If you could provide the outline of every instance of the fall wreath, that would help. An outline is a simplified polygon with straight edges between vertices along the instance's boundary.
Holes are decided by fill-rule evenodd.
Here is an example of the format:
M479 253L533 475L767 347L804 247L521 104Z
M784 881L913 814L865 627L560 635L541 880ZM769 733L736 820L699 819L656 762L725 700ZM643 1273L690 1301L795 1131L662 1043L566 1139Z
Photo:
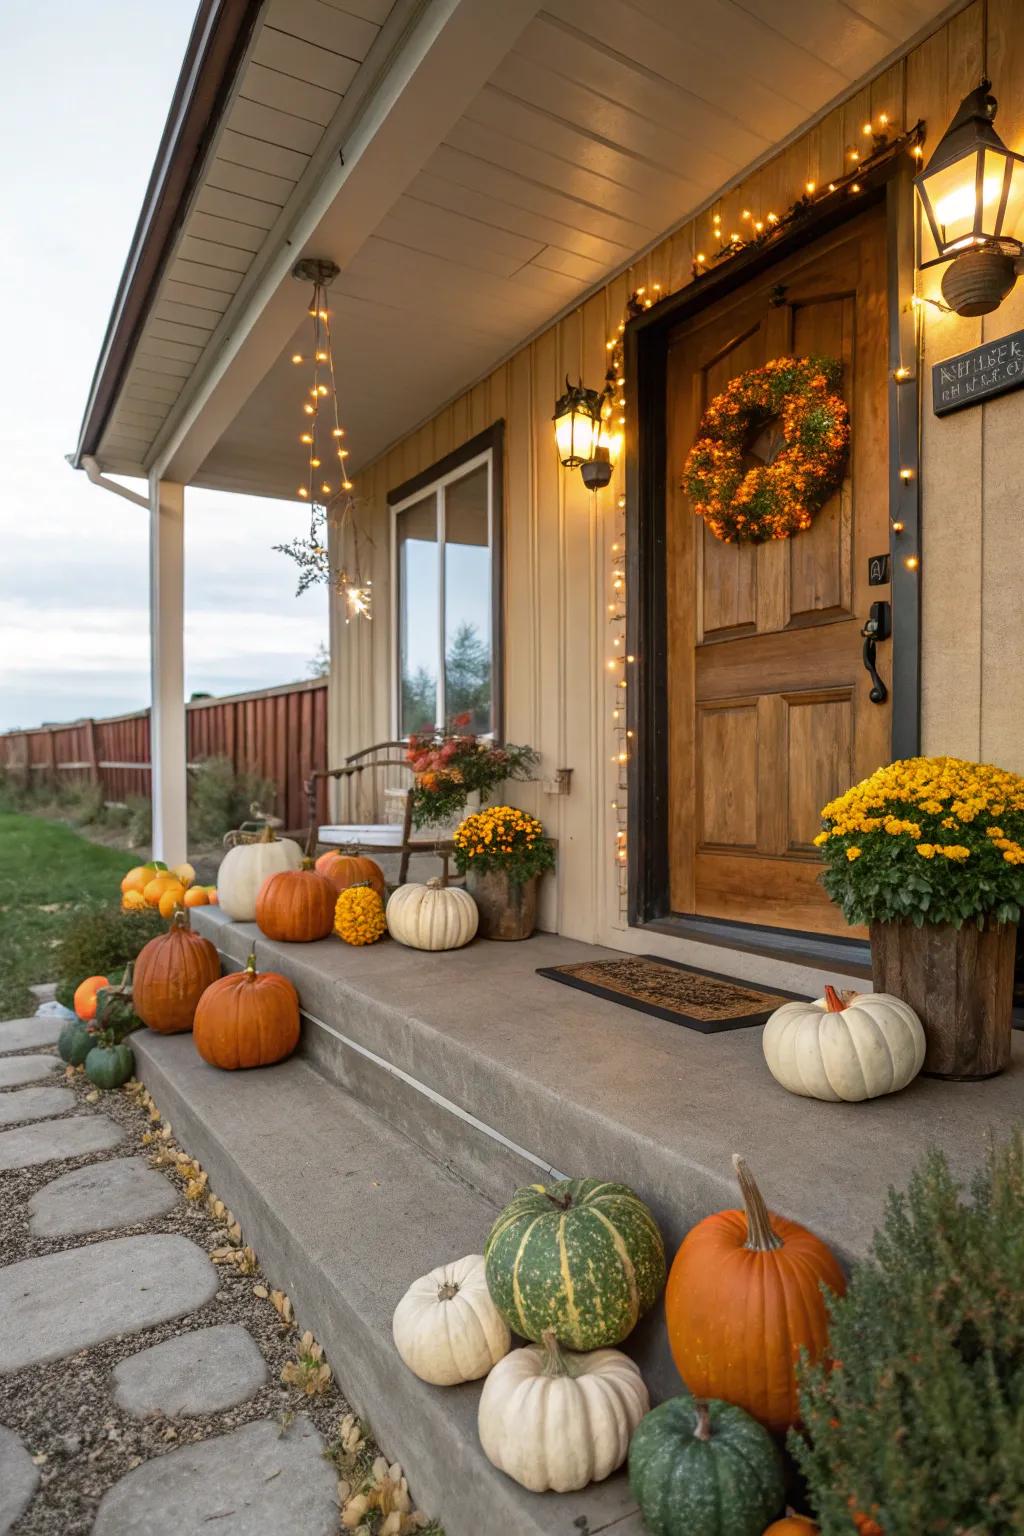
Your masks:
M849 441L849 412L838 388L842 365L836 358L777 358L735 377L708 405L683 470L683 487L714 536L725 542L759 542L785 538L810 527L814 515L841 482Z

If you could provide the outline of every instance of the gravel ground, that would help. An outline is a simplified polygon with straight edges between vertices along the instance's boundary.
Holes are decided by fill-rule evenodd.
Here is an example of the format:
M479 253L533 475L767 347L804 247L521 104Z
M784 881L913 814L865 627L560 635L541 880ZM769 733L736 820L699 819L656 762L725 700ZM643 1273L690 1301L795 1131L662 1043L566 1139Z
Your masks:
M296 1411L307 1413L328 1442L352 1493L363 1486L379 1453L367 1431L364 1445L348 1428L348 1454L339 1446L340 1423L351 1410L333 1379L322 1392L309 1396L281 1381L282 1367L296 1359L301 1323L285 1323L269 1297L255 1293L268 1288L259 1271L241 1275L232 1264L220 1264L220 1286L212 1301L188 1316L97 1346L66 1359L0 1377L0 1422L17 1432L41 1469L40 1487L28 1510L13 1529L17 1536L74 1536L89 1531L99 1501L110 1486L140 1462L175 1447L225 1433L255 1419L278 1418L285 1426ZM57 1161L41 1167L0 1173L0 1253L3 1264L141 1232L182 1234L209 1253L236 1245L222 1215L211 1214L205 1192L194 1202L184 1195L186 1179L165 1171L183 1193L175 1208L166 1216L106 1233L50 1239L29 1236L27 1204L38 1189L67 1171L113 1158L166 1156L175 1145L161 1136L161 1127L131 1088L97 1095L80 1069L53 1074L52 1083L70 1087L77 1097L74 1112L103 1113L124 1128L124 1140L113 1151ZM112 1399L112 1370L119 1361L147 1347L193 1330L231 1322L241 1323L257 1342L269 1367L268 1383L244 1404L212 1415L140 1421L123 1412ZM429 1536L444 1536L439 1527L420 1517L418 1525Z

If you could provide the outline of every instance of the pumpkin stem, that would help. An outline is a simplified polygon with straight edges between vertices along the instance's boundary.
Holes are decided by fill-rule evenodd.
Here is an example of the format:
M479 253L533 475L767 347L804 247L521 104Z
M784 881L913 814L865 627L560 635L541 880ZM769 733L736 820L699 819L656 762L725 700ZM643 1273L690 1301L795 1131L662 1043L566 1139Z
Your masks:
M572 1198L570 1194L563 1196L554 1195L549 1189L544 1189L545 1196L550 1200L552 1204L562 1210L569 1210L572 1205Z
M764 1198L753 1177L744 1158L738 1154L733 1154L733 1162L745 1208L748 1236L744 1247L749 1250L767 1252L781 1248L783 1243L771 1226L770 1214Z
M447 1281L438 1286L438 1301L440 1302L452 1300L459 1294L460 1288L458 1284L454 1282Z
M250 949L245 968L246 974L253 976L257 974L255 950L254 946Z
M694 1432L694 1438L703 1442L712 1440L712 1430L710 1421L709 1406L706 1400L696 1399L693 1404L698 1418Z
M277 840L274 828L267 822L262 829L257 841L262 844L271 843Z
M836 1013L844 1011L844 1002L835 988L830 985L826 985L824 991L824 995L826 1007L826 1011L830 1013Z
M181 905L177 905L174 910L170 923L170 931L175 929L186 930L190 929L190 921L189 910Z
M542 1335L542 1346L545 1351L545 1358L543 1366L543 1374L548 1377L559 1377L571 1375L568 1364L553 1330L545 1330Z

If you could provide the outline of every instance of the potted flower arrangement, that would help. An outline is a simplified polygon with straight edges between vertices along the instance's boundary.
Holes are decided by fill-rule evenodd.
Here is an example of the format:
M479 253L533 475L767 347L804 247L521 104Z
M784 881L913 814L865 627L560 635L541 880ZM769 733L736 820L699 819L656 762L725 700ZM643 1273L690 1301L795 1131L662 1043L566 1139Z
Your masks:
M504 940L528 939L536 925L537 890L540 874L554 866L554 847L537 818L512 806L486 807L464 819L454 833L454 860L479 908L479 932L482 937Z
M464 714L454 718L448 729L409 735L406 757L415 774L412 815L414 827L447 822L463 813L471 796L484 801L496 786L508 779L531 779L539 755L530 747L501 744L463 731L471 716Z
M944 757L906 759L884 767L823 808L823 829L815 840L825 860L823 883L850 923L870 925L874 987L909 1002L921 1018L928 1039L924 1072L955 1079L991 1076L1003 1070L1009 1060L1016 929L1024 902L1024 779L995 767Z

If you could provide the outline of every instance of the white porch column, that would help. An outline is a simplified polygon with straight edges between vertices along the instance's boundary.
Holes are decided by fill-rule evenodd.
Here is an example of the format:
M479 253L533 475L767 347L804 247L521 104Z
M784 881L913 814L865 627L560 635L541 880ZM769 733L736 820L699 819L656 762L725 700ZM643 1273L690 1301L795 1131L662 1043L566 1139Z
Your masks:
M153 856L173 866L187 859L186 794L186 718L184 694L184 485L152 478L150 484L151 779Z

